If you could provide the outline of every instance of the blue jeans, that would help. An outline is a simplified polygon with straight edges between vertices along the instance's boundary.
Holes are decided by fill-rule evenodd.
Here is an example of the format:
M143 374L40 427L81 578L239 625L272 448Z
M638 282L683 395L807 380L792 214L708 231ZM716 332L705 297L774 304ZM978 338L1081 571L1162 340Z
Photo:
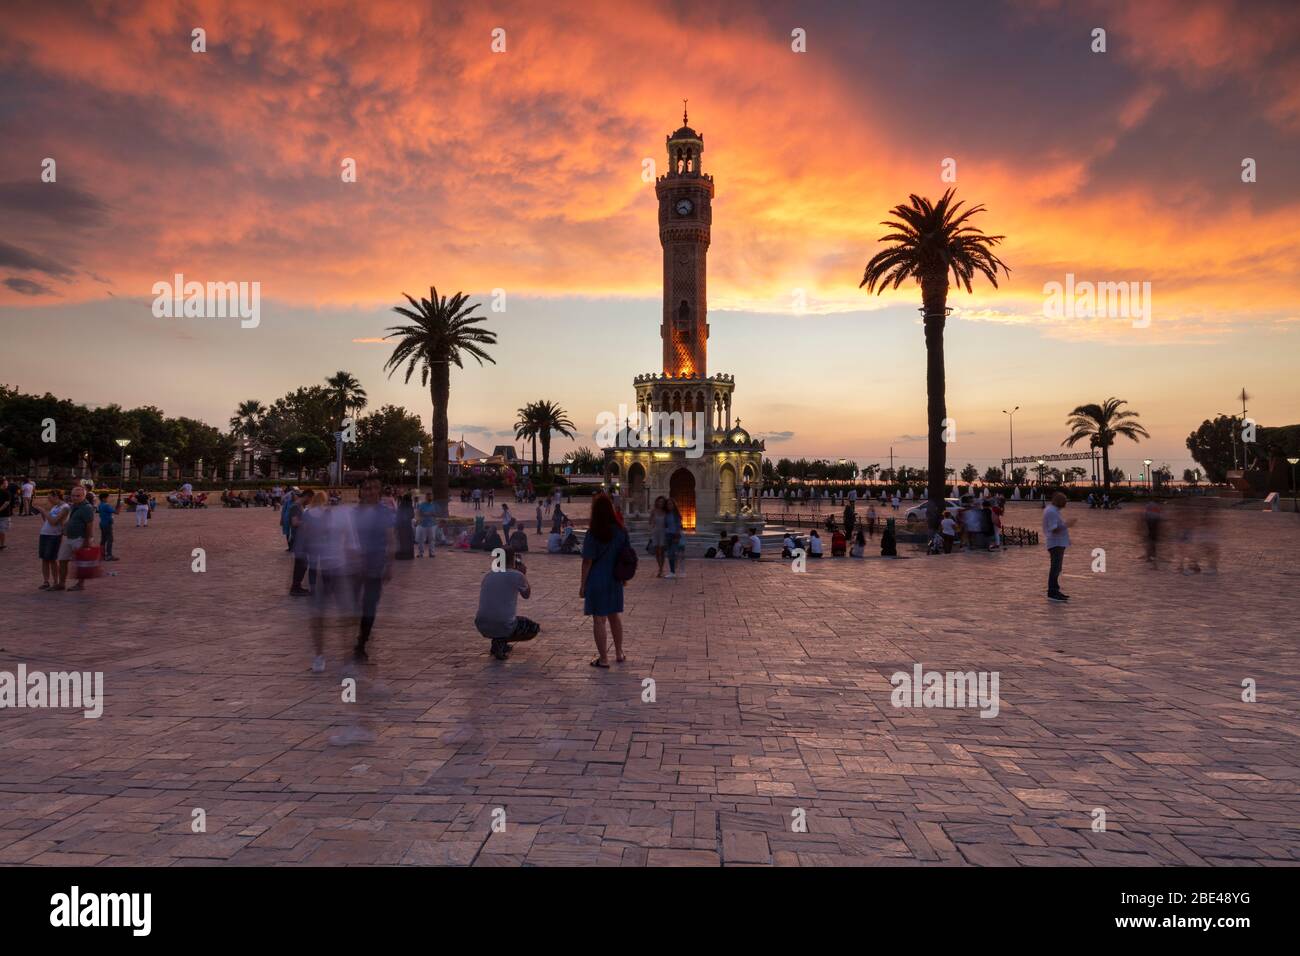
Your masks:
M1050 564L1048 582L1048 596L1060 595L1059 582L1059 576L1062 569L1065 547L1049 547Z
M678 551L680 535L670 533L665 535L665 542L664 547L667 553L669 564L670 573L676 573Z

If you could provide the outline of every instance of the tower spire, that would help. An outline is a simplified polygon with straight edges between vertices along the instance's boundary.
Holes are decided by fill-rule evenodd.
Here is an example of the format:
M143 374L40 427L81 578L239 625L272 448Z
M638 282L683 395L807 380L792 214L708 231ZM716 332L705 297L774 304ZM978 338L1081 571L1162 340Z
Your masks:
M687 99L683 99L683 126L685 127L689 126L687 115Z

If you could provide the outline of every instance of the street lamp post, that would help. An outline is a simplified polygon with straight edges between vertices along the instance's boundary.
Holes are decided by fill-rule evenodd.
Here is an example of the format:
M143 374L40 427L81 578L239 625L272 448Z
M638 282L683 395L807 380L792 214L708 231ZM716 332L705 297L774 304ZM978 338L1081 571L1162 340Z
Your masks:
M1041 494L1041 489L1044 483L1045 465L1045 460L1040 458L1037 462L1039 473L1039 482L1038 482Z
M120 474L118 504L119 510L121 505L122 491L126 481L126 448L130 443L130 439L115 439L115 442L122 450L121 469Z
M1293 501L1293 511L1297 510L1296 504L1297 500L1296 471L1296 465L1300 463L1300 457L1288 457L1286 461L1291 465L1292 475Z
M1014 472L1014 431L1013 427L1014 415L1020 406L1016 405L1011 411L1002 410L1004 414L1008 415L1009 429L1009 473L1002 477L1009 482Z
M416 453L417 461L417 472L416 493L418 498L420 493L422 477L421 461L422 451L422 445L416 445L411 449Z
M400 467L399 472L399 484L404 477L405 471L404 467L407 460L405 457L400 457L397 459Z
M305 452L305 446L299 446L295 448L299 456L299 480L300 482L304 480L304 463L303 456Z
M1153 477L1151 471L1152 459L1144 459L1143 462L1146 470L1145 474L1147 487L1149 493L1153 491Z

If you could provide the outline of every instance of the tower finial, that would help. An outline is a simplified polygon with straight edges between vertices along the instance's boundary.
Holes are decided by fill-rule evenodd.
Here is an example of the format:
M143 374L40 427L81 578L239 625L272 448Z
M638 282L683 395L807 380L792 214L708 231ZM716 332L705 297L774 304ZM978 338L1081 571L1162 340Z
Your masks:
M687 115L687 99L683 99L683 126L689 126Z

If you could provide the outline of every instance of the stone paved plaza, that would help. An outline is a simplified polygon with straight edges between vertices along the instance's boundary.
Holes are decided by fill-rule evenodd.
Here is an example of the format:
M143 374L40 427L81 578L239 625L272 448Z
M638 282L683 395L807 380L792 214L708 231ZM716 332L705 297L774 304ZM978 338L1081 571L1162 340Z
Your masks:
M1226 513L1222 574L1186 577L1139 561L1133 511L1106 513L1073 508L1077 523L1063 583L1070 605L1045 602L1042 548L976 555L811 562L802 576L780 562L692 561L679 581L656 580L646 560L627 593L628 663L598 672L578 593L578 558L531 554L532 599L520 609L544 623L540 638L497 663L471 625L485 556L443 552L435 559L395 563L355 705L341 702L343 627L331 636L329 672L312 675L304 604L286 596L291 566L272 511L160 512L146 531L119 517L116 572L80 594L38 592L35 519L17 519L0 563L0 669L104 671L106 704L98 721L69 710L0 710L0 862L10 864L911 865L1293 864L1300 859L1300 659L1296 639L1296 516ZM895 709L888 677L919 662L927 669L999 671L1001 711L990 720L969 709ZM334 745L329 738L357 722L377 734L373 743ZM1010 523L1036 527L1038 508L1019 505ZM1107 572L1089 571L1091 548L1107 548ZM190 571L194 547L207 549L207 573ZM1257 681L1258 701L1242 702L1242 679ZM206 834L190 832L195 808L206 813ZM1093 832L1093 808L1105 809L1106 832ZM641 701L645 677L655 680L656 702ZM493 832L494 809L505 809L505 832ZM791 828L800 808L807 832Z

